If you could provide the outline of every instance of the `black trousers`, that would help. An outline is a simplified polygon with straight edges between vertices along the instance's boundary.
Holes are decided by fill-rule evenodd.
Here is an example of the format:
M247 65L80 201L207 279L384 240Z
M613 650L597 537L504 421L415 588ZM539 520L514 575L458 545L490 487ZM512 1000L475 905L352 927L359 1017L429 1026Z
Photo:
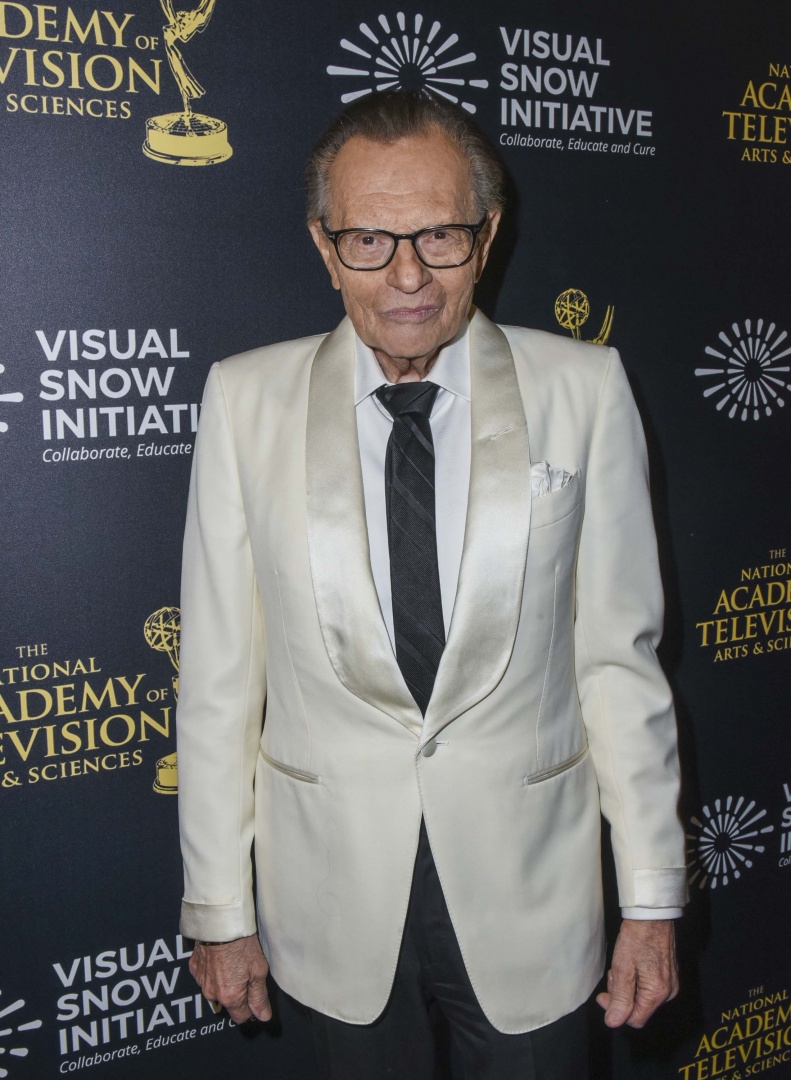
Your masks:
M437 1009L443 1016L449 1029L452 1055L464 1080L588 1080L586 1006L547 1026L525 1034L507 1035L496 1030L481 1011L468 977L445 902L424 825L422 825L406 923L392 993L383 1014L371 1025L352 1025L310 1010L322 1080L434 1080L436 1061Z

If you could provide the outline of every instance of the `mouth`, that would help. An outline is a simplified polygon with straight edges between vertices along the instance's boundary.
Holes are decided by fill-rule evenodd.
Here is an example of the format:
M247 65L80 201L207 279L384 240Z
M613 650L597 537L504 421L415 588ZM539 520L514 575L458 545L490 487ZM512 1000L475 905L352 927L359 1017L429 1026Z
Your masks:
M384 310L380 313L382 317L394 322L408 324L421 323L426 321L433 317L438 313L440 309L439 305L422 305L420 306L403 306Z

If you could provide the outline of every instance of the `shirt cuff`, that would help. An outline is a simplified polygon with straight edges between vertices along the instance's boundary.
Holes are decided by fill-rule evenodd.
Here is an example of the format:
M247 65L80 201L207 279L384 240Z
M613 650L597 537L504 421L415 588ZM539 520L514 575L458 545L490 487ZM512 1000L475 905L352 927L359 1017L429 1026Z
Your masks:
M645 908L647 907L622 907L621 912L622 918L636 920L668 920L680 918L683 913L683 908L679 907Z
M246 904L241 902L221 905L195 903L182 900L179 932L185 937L205 942L226 942L250 935L256 932L256 922L251 898Z

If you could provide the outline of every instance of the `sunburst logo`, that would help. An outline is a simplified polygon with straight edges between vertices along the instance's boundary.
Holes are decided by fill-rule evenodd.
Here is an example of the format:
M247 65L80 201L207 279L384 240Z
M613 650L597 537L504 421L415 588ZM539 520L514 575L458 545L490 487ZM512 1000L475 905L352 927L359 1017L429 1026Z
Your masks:
M328 65L328 74L353 80L355 87L340 96L345 104L372 92L393 89L423 90L450 100L471 113L476 113L476 106L465 98L469 88L488 89L488 80L462 77L459 69L477 60L475 52L453 55L460 38L456 33L446 34L437 19L429 25L422 14L415 14L413 21L398 11L392 24L385 14L380 14L373 30L366 22L359 23L360 39L359 45L345 38L340 41L341 48L353 55L355 66Z
M9 1058L23 1058L28 1056L29 1051L26 1046L20 1045L20 1041L26 1041L25 1037L28 1032L41 1028L43 1022L39 1019L7 1026L10 1018L24 1008L26 1002L22 999L18 999L4 1008L0 1007L0 1060L4 1060L7 1054ZM9 1077L9 1070L0 1064L0 1078ZM5 1045L8 1040L12 1045Z
M0 402L16 403L20 402L24 399L24 395L20 392L13 392L9 393L0 393ZM8 431L8 425L5 421L0 421L0 433L4 433ZM0 363L0 374L5 373L5 366Z
M729 796L723 800L715 800L713 810L704 805L701 816L703 820L693 816L690 820L694 831L687 833L689 884L697 883L699 888L725 886L733 879L740 879L743 870L752 869L754 856L765 852L761 837L774 831L774 825L759 824L766 818L767 810L756 810L756 802L740 797Z
M722 366L697 368L694 375L717 381L702 392L705 398L717 397L716 407L719 411L726 409L730 418L738 417L743 421L771 416L775 406L782 408L785 403L784 392L791 389L787 376L791 366L779 362L791 355L791 346L778 351L787 341L788 331L778 331L774 322L765 325L764 319L753 320L747 319L741 324L733 322L730 334L724 331L718 335L721 347L708 346L704 352Z

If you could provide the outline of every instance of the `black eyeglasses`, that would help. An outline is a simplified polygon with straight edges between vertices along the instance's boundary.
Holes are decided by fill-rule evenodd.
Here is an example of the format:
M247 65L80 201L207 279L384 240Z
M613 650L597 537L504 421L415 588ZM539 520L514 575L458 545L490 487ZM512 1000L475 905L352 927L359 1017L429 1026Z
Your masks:
M332 241L339 258L343 265L350 269L364 271L378 270L387 266L394 257L398 243L403 239L411 242L420 261L429 268L449 268L463 265L471 259L478 235L486 224L489 215L485 214L477 224L447 224L428 227L412 233L393 233L385 230L356 228L331 230L322 221L322 228L326 236Z

